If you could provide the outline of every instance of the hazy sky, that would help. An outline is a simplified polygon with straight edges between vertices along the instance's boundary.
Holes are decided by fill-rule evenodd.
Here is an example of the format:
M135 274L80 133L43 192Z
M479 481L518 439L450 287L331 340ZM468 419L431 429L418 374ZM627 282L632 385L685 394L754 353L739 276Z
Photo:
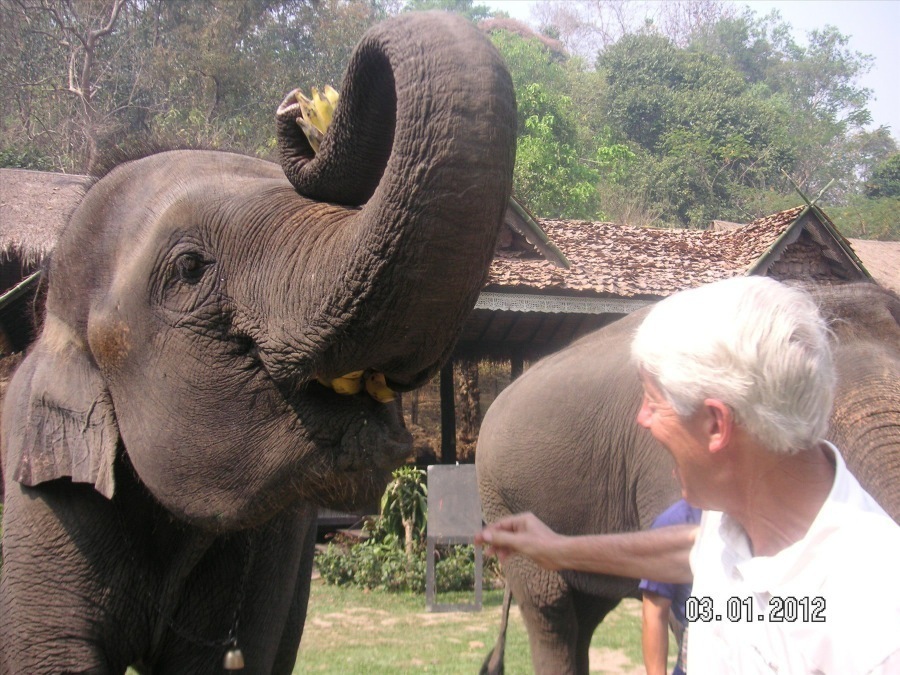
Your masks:
M890 127L893 137L900 143L900 32L900 0L744 0L734 4L750 6L758 15L764 15L777 8L784 20L794 28L796 41L806 45L805 35L810 31L830 24L836 26L841 33L850 37L849 46L853 50L876 57L871 71L860 80L860 84L871 89L874 94L869 106L875 127L882 125ZM476 0L476 4L483 4L507 11L511 16L531 23L530 11L536 0Z

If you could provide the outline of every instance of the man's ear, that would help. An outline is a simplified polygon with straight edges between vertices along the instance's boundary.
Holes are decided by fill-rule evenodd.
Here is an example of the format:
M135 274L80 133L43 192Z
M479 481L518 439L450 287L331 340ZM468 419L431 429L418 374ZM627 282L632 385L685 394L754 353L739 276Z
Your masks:
M704 405L706 413L705 420L706 426L705 430L708 436L709 452L714 453L726 448L731 441L734 428L734 415L731 407L717 399L704 399Z
M91 483L104 496L111 498L114 491L113 466L119 441L119 432L111 399L103 378L91 359L86 346L62 321L48 314L42 333L34 348L17 370L6 394L3 416L3 442L8 471L16 481L29 486L68 476L75 482Z

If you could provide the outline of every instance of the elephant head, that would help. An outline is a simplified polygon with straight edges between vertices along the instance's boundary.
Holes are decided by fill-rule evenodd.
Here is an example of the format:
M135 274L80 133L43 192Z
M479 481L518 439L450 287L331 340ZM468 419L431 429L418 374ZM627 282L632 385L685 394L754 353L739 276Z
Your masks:
M261 522L293 499L342 508L376 497L393 469L407 456L410 442L397 404L384 405L365 395L341 396L317 383L355 371L383 373L391 389L405 391L428 381L448 356L483 283L510 192L515 143L515 102L510 78L498 53L470 23L446 13L408 14L373 28L351 57L335 119L316 156L297 127L289 98L277 114L283 169L261 160L220 152L184 151L162 153L118 166L90 189L57 245L50 270L46 320L42 334L13 381L5 412L6 474L28 486L68 476L112 497L116 472L132 468L154 497L175 515L211 529L226 530Z
M839 382L830 424L829 438L841 449L848 466L863 486L896 521L900 523L900 399L900 297L873 284L859 284L848 287L816 286L811 289L823 314L827 317L834 336L833 347Z

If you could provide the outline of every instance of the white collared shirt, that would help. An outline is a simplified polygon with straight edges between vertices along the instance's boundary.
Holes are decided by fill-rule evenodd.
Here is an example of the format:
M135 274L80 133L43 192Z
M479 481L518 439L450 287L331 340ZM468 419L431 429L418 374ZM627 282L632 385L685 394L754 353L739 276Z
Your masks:
M747 535L738 523L721 512L705 512L691 558L694 583L688 614L690 622L687 670L691 675L753 674L757 673L851 675L900 675L900 528L858 484L835 447L828 443L835 456L836 473L832 489L804 538L773 556L753 557Z

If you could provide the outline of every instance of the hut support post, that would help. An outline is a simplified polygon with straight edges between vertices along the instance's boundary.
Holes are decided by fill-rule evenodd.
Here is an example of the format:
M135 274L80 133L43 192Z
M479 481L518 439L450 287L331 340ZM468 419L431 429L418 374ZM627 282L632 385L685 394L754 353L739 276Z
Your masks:
M513 353L510 360L510 376L512 382L522 375L524 368L524 360L521 352L517 352Z
M456 426L455 399L453 375L453 359L449 359L442 368L440 374L440 397L441 419L441 464L453 464L457 461L456 452Z

